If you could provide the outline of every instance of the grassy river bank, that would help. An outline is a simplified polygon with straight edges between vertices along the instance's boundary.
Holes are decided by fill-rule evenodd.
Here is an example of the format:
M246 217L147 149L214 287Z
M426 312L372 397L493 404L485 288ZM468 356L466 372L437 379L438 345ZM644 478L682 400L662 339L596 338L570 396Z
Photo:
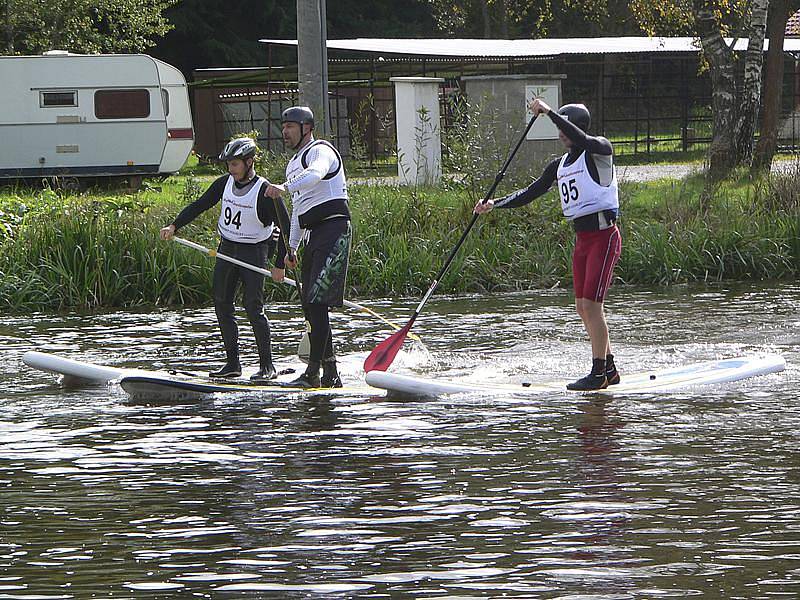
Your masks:
M136 194L102 189L76 195L48 189L6 188L0 191L0 308L5 311L21 311L144 305L204 304L210 302L212 260L192 250L158 240L158 230L202 190L211 178L182 174L161 182L149 182ZM796 278L800 272L800 172L795 168L753 182L746 176L724 183L702 201L703 177L621 184L623 254L617 270L617 283L664 285L681 282ZM476 195L467 185L451 184L439 189L411 189L379 186L353 186L351 192L355 231L348 294L351 298L416 295L424 290L467 224ZM568 224L560 217L557 196L552 192L524 209L494 211L479 220L438 291L442 293L497 291L571 285L570 262L573 235ZM209 246L214 246L216 213L213 209L179 234ZM285 300L290 292L286 286L266 284L268 298Z

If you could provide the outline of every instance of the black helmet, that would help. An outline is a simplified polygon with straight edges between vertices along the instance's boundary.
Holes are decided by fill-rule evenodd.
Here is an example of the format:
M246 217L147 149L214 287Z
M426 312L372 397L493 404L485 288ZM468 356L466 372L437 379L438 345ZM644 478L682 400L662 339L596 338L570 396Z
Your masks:
M284 110L281 116L281 123L290 122L298 123L302 129L302 124L309 124L313 130L314 126L314 116L312 111L309 107L303 106L294 106Z
M251 158L255 156L257 149L257 144L252 138L246 137L234 139L228 142L218 157L220 161L229 161L235 159L242 159Z
M591 122L591 116L589 111L584 104L568 104L560 107L557 113L585 132L589 129Z

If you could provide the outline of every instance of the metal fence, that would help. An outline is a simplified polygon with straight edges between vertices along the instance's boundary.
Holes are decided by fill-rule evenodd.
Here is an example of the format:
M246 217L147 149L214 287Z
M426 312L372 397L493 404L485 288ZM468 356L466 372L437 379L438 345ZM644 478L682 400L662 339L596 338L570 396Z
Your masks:
M710 142L712 121L710 78L693 54L651 54L579 55L546 59L483 60L413 59L335 59L329 63L330 116L333 140L344 154L367 166L393 162L395 150L394 90L390 77L419 75L445 78L441 86L442 132L461 125L451 109L453 96L461 93L461 76L479 74L567 74L562 84L562 96L566 102L584 101L593 113L593 132L608 137L614 144L617 155L633 155L646 160L659 155L680 155L695 151L702 152ZM290 69L283 69L278 77L269 67L253 73L250 80L234 84L228 80L194 85L195 100L199 92L213 95L213 101L202 103L205 108L200 115L200 102L195 101L195 119L200 153L214 154L231 135L244 131L258 131L259 143L268 150L283 151L280 123L280 111L296 102L299 95ZM781 151L796 151L800 145L800 116L792 117L798 104L797 65L795 60L787 58L784 83L784 123L779 147Z

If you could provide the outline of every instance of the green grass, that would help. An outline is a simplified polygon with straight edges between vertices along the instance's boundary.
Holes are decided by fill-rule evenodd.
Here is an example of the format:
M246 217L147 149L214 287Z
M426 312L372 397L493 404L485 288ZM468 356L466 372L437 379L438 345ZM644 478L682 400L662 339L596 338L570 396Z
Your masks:
M79 195L31 188L0 189L0 307L7 311L106 306L201 304L210 302L212 260L195 251L159 240L158 231L215 176L190 165L185 173L160 182L149 182L137 194L116 190L94 190ZM623 254L616 274L623 282L660 285L680 282L796 278L800 272L800 175L796 171L753 181L744 173L706 194L702 177L641 183L626 183L621 187ZM469 220L478 191L451 182L441 189L353 186L351 203L355 229L348 292L349 298L417 295L425 291ZM527 208L494 211L479 220L438 289L443 293L505 291L570 284L571 253L574 235L559 213L558 198L551 192ZM211 247L216 241L214 209L181 232L183 236ZM265 285L268 297L286 300L291 292L287 286Z

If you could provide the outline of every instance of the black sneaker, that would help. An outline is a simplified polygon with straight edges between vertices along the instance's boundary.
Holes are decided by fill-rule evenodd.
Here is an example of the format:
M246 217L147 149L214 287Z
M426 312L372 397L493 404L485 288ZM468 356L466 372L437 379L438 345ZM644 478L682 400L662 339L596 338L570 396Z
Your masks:
M325 388L342 388L343 386L340 376L337 374L334 376L325 376L324 374L320 381L320 387Z
M275 368L271 363L267 366L263 366L255 373L250 377L250 381L269 381L274 379L278 376Z
M322 362L322 375L320 385L323 388L339 388L343 387L342 382L338 373L335 357L327 359Z
M567 384L566 389L574 391L587 391L604 389L608 387L609 383L604 372L598 375L592 373L571 383Z
M321 388L321 383L319 374L305 372L295 379L286 384L287 387L294 387L307 389L314 388Z
M615 385L620 383L620 377L614 362L614 354L607 354L606 357L605 371L606 377L608 381L608 385Z
M241 367L238 361L228 361L222 368L208 374L212 378L235 378L241 376Z

